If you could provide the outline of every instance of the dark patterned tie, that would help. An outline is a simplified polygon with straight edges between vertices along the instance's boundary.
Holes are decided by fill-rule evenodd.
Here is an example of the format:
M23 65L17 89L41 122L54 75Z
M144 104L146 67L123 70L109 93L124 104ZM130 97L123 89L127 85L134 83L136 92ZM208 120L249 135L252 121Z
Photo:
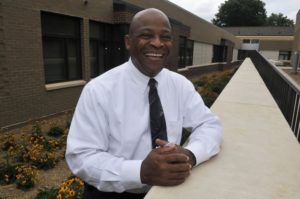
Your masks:
M160 100L160 99L157 92L156 84L156 80L152 78L151 77L148 84L150 88L149 93L149 98L150 118L150 123L152 142L152 146L154 149L157 145L156 146L155 141L157 138L168 141L167 140L167 136L165 119L164 114Z

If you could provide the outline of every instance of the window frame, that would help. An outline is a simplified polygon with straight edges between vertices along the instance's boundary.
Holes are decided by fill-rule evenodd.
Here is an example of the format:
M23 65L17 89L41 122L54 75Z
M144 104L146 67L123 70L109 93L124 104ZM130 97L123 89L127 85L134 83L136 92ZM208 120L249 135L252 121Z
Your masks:
M187 37L181 36L179 36L179 41L178 64L178 68L184 68L184 67L193 65L193 59L194 45L194 41L186 38Z
M41 11L41 24L42 36L43 56L44 74L45 80L45 84L48 84L64 82L78 80L82 79L82 75L81 40L81 23L82 23L80 18L74 17L53 13ZM63 58L63 62L62 66L57 66L57 68L61 68L62 73L60 75L58 70L54 69L52 72L57 74L57 77L51 77L51 73L46 71L50 71L51 66L47 65L47 59L52 59L47 56L47 47L50 47L46 43L51 41L61 43L63 47L60 47L63 53L62 60ZM69 34L62 34L63 30L58 28L56 33L51 31L51 33L47 32L46 26L52 25L50 24L54 22L58 19L61 19L60 23L63 23L63 19L67 25L67 22L74 26L74 33L72 29ZM71 65L70 60L72 52L69 49L69 47L74 44L75 46L75 55L76 61L74 66ZM72 77L71 70L72 66L75 70L74 77Z

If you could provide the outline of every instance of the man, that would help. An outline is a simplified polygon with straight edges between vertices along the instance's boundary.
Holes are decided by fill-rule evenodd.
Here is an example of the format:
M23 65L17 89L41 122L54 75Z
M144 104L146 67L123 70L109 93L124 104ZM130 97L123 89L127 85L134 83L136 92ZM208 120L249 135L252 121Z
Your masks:
M171 26L167 16L159 10L151 8L141 11L135 15L130 26L129 33L125 38L126 45L131 57L129 61L105 73L94 79L85 86L77 105L72 122L67 143L66 159L72 172L86 182L85 198L142 198L149 189L151 185L172 186L183 183L190 173L192 167L201 163L219 152L221 140L221 126L218 120L204 104L201 98L194 88L191 82L182 76L163 68L167 62L172 46ZM182 127L192 128L192 133L185 147L178 146L182 135Z

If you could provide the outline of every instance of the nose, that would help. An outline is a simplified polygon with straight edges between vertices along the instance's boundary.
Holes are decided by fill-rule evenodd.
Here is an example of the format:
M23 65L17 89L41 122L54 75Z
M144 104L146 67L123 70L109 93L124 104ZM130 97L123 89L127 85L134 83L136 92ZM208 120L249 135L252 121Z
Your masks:
M151 45L157 48L159 48L163 46L163 42L161 40L159 36L154 37L151 41Z

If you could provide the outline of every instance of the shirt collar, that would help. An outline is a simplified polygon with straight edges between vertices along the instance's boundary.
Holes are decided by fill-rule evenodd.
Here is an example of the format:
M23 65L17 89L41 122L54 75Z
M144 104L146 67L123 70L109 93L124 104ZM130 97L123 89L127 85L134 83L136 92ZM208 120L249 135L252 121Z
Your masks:
M133 81L137 84L139 88L143 89L143 91L147 91L148 85L148 83L150 79L151 78L147 76L140 72L135 66L130 58L128 62L129 67L128 67L132 75L132 77ZM159 87L160 83L162 83L164 71L166 69L162 69L155 77L153 77L157 82L157 87Z

